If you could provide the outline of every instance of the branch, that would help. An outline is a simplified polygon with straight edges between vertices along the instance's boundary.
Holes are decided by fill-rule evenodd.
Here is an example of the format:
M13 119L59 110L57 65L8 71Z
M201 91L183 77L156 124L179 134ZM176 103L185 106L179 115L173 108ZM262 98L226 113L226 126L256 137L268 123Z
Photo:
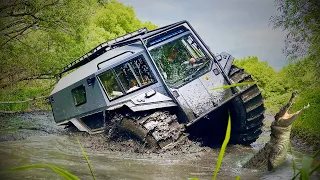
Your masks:
M19 21L16 21L1 28L0 31L3 31L17 25L25 23L25 21L21 20L17 20Z
M21 5L25 3L21 2L19 3L14 3L9 5L5 5L2 7L0 7L0 12L4 11L4 10L12 7L16 7L17 5Z
M41 75L36 75L34 76L21 78L14 81L10 81L9 83L1 85L0 88L5 88L10 85L13 84L23 81L37 80L52 79L53 79L57 76L50 74L39 74Z
M37 22L34 22L33 25L32 24L30 28L30 24L29 26L26 26L22 28L14 30L8 32L0 33L0 36L10 36L11 34L18 33L25 30L26 29L32 28L31 27ZM16 37L15 38L16 40Z
M28 102L34 101L40 99L47 98L47 96L41 96L39 97L29 98L25 100L21 101L12 101L2 102L4 101L1 102L0 100L0 104L22 104Z
M23 111L6 111L0 110L0 114L11 114L20 113Z
M14 36L11 37L11 35L9 39L0 45L0 47L4 46L6 44L10 41L16 38L21 35L30 28L37 23L35 22L26 27L20 32Z

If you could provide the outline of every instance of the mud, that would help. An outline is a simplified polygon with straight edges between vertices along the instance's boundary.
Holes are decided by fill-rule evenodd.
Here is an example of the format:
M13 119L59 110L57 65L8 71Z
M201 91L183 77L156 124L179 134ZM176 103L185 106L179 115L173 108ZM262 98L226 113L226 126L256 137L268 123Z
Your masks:
M65 169L83 179L91 179L90 172L82 156L81 151L75 137L79 138L90 160L91 165L97 179L184 179L195 177L202 179L211 179L214 171L220 148L215 148L203 147L198 143L190 141L187 138L174 148L170 150L163 150L157 151L151 150L134 140L125 138L111 139L106 135L102 134L92 136L85 133L67 131L62 127L55 126L51 112L43 111L38 112L10 115L1 115L0 136L0 170L26 165L41 163L49 163ZM293 156L288 153L288 160L277 169L271 172L241 168L241 165L245 163L249 158L269 140L270 130L268 126L272 120L273 115L268 112L263 133L258 140L249 147L236 145L228 146L218 175L218 179L235 179L236 176L241 176L241 179L289 179L293 177L293 172L291 160L293 157L299 167L303 155L310 155L314 153L311 149L300 147L294 147L294 154ZM0 174L0 179L43 179L64 179L49 169L39 169L7 174ZM313 176L312 179L320 179L319 173Z

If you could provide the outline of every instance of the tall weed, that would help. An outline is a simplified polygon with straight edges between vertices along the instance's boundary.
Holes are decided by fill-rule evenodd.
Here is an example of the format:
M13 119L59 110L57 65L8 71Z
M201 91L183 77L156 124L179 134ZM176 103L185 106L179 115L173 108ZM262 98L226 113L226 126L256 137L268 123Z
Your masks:
M213 177L213 178L211 179L216 180L217 174L220 168L221 163L223 159L226 148L227 145L230 139L231 131L231 123L230 112L229 114L228 123L226 131L225 138L221 147L217 162Z

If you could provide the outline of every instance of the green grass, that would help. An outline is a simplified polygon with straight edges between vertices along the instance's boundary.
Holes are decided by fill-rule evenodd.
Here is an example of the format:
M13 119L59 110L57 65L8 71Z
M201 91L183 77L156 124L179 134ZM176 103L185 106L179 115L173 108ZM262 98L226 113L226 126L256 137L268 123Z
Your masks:
M292 160L291 158L292 162L292 168L294 172L294 176L296 174L297 168L296 162L294 160L294 156L293 158L294 154L292 149L292 145L290 141L289 144L289 151L292 156Z
M320 129L320 87L319 89L310 91L301 92L297 98L292 108L292 111L296 111L308 104L310 104L310 106L301 116L297 118L293 124L292 128L292 132L293 136L303 140L316 147L320 147L320 133L319 135Z
M23 101L27 99L31 99L36 97L49 95L51 89L48 89L53 82L53 80L40 80L38 81L33 81L28 83L22 82L10 87L0 89L0 102L2 102ZM0 111L8 112L12 112L29 111L35 109L47 110L51 108L50 107L47 103L47 102L44 98L34 101L32 101L24 103L0 103Z
M95 180L95 177L93 172L88 158L80 142L78 138L76 138L81 149L83 156L85 159L91 173L93 179Z
M228 89L234 87L242 86L256 84L256 82L241 82L243 83L239 83L228 85L215 88L211 88L210 90L215 90L224 89Z
M48 164L35 164L33 165L23 166L15 168L14 168L0 172L1 173L10 173L14 172L23 171L31 169L48 168L52 169L53 170L57 173L63 177L68 180L79 180L81 179L67 171L60 168L56 166Z
M298 173L291 179L294 180L298 177L300 177L301 180L309 180L311 175L316 171L320 169L320 162L319 162L313 166L312 167L312 163L316 160L315 159L320 153L320 149L311 157L307 156L303 156L302 160L302 164L300 169Z
M231 133L231 123L230 112L229 114L228 123L226 131L225 138L221 147L217 162L213 177L213 178L211 179L216 180L217 175L225 153L226 147L230 139Z

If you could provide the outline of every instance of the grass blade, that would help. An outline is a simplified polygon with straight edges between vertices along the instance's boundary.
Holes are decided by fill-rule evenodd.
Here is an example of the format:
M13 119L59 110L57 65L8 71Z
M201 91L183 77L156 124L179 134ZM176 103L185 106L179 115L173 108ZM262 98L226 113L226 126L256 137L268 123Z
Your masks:
M21 171L32 169L43 168L50 168L65 178L65 179L70 180L81 180L78 177L70 173L69 172L57 167L53 165L47 164L35 164L33 165L23 166L3 171L0 173L5 173Z
M225 138L221 147L216 166L213 177L213 178L211 179L216 180L216 177L218 172L220 168L221 163L223 159L226 147L230 139L231 129L231 123L230 112L229 114L228 123L226 131Z
M188 180L200 180L197 178L188 178Z
M296 174L297 166L295 161L294 160L294 156L292 148L292 145L290 141L289 144L289 151L292 156L292 160L291 158L292 162L292 167L294 171L294 177Z
M315 171L320 168L320 163L317 164L317 165L313 167L314 168L310 171L309 175L310 175ZM319 156L320 152L320 148L313 156L312 158L315 159L313 158L317 157L318 154ZM291 179L293 180L297 178L298 176L299 174L300 176L301 171L300 171Z
M95 177L92 170L91 166L89 162L89 160L80 142L78 138L76 138L81 149L83 156L85 159L89 168L93 179L95 180Z
M234 84L218 87L216 88L212 88L209 90L215 90L224 89L228 89L233 87L242 86L254 84L256 84L256 82L244 82L240 83Z
M308 156L304 156L302 159L302 166L300 172L301 172L300 175L301 173L300 178L303 180L309 180L309 170L311 169L311 165L313 160L312 158Z
M320 153L320 148L313 156L313 158L316 158Z
M319 163L315 165L312 169L309 174L310 175L315 171L319 169L320 169L320 162L317 162Z

